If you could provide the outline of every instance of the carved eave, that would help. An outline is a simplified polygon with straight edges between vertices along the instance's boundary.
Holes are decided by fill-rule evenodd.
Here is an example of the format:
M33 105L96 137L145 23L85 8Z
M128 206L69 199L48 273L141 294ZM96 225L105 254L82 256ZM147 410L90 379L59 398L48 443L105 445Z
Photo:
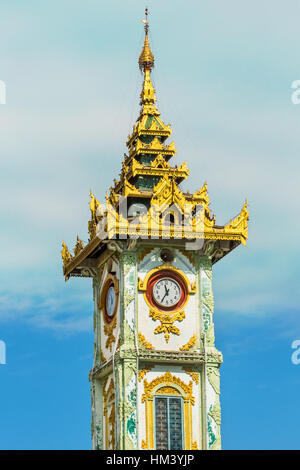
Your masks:
M129 198L151 199L153 194L153 192L152 191L144 190L140 190L134 187L130 188L129 186L125 187L123 181L119 188L119 193L116 192L114 188L110 188L110 195L109 200L113 207L117 208L119 204L119 199L121 196Z
M132 158L127 166L123 161L123 165L120 180L114 180L115 184L113 188L111 188L111 194L122 193L125 185L130 186L130 188L133 192L135 187L128 182L133 178L138 175L149 176L159 176L157 177L170 176L171 178L175 178L176 184L180 184L183 180L187 178L189 174L189 171L185 162L178 167L170 167L169 163L165 159L162 154L159 154L155 160L149 165L140 164L136 159ZM140 191L137 188L136 191Z
M170 170L157 168L152 168L151 166L147 166L143 165L144 166L140 168L136 168L131 174L129 172L129 178L134 177L138 175L155 176L161 177L165 175L175 178L176 184L179 184L188 177L188 171L183 171L176 169L175 168Z
M93 277L96 273L96 260L94 257L94 255L101 242L101 241L98 237L94 237L78 254L73 256L68 262L64 263L63 267L63 271L66 281L71 277Z
M138 138L143 135L147 136L151 136L155 137L156 136L161 137L165 140L172 134L172 130L169 123L167 126L161 121L158 116L154 116L147 113L142 116L141 120L138 124L133 127L133 131L131 135L129 135L126 144L129 149ZM146 127L146 124L148 117L154 117L150 126Z
M238 232L241 234L241 242L245 247L246 245L246 241L248 237L248 228L249 212L247 206L247 201L246 201L239 215L234 219L224 226L224 229L226 233Z
M246 245L246 241L248 237L248 223L249 215L247 207L247 203L245 203L239 215L224 226L219 226L215 224L215 218L208 217L206 211L204 214L204 230L197 231L197 223L196 219L193 220L190 227L185 227L185 232L183 235L181 226L169 227L160 222L153 227L153 215L150 207L148 215L141 216L140 223L130 226L128 220L119 215L115 210L113 206L109 206L107 213L107 224L108 240L119 235L136 235L138 229L140 235L149 236L154 235L160 237L164 237L169 234L170 239L186 241L199 240L204 240L204 246L198 249L211 258L213 264L217 262L241 244ZM97 269L99 265L99 257L106 247L106 241L101 240L96 236L84 247L80 244L80 250L77 250L77 254L72 257L67 247L64 242L62 251L63 259L63 270L66 281L71 277L96 277ZM180 211L183 202L176 198L174 202ZM178 194L184 197L182 192ZM152 226L148 223L152 220Z
M133 178L138 175L157 176L161 177L165 176L169 176L176 179L176 184L178 184L188 177L189 171L187 167L186 162L181 165L177 167L172 168L162 155L163 154L159 154L155 160L149 165L140 164L136 159L132 158L129 166L123 167L123 169L120 181L116 183L114 190L119 192L124 184L124 177L125 175L127 180L131 180Z
M177 150L173 141L168 145L162 144L156 136L150 144L145 144L138 139L135 146L130 147L130 157L132 158L138 155L143 154L150 154L155 155L162 154L170 157L174 156Z

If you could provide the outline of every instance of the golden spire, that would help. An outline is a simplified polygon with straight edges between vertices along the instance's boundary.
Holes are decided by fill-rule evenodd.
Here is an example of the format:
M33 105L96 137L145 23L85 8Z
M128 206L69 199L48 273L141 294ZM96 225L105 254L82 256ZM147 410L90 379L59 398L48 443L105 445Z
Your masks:
M151 81L150 74L154 66L154 56L152 52L149 44L148 35L149 28L148 17L148 8L146 8L145 13L146 19L142 20L145 25L145 34L144 45L141 53L139 59L139 67L142 73L144 71L144 79L143 88L141 94L141 98L140 105L144 107L141 114L147 114L160 115L154 104L156 100L154 87Z
M151 71L153 69L154 65L154 56L151 50L148 37L149 26L148 21L148 7L147 9L146 7L145 12L146 19L141 21L145 24L145 34L144 45L141 53L139 59L139 66L140 70L145 72L147 70Z

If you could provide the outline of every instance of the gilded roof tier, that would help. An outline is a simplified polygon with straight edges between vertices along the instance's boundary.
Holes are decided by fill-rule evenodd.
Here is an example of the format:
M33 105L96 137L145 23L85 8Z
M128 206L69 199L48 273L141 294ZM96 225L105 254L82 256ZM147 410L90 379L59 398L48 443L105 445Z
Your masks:
M241 243L245 245L248 235L247 223L249 216L246 201L238 216L225 225L216 225L215 216L211 214L206 183L198 190L191 194L180 189L180 183L188 177L189 171L185 162L179 165L171 166L170 162L176 152L175 144L166 142L172 132L170 124L165 125L155 104L156 100L154 88L151 79L151 74L154 64L154 56L150 47L148 34L149 26L146 22L144 44L139 60L139 66L144 75L140 103L141 109L135 125L127 140L128 155L125 154L120 175L116 178L106 197L106 206L102 206L92 193L90 203L91 218L88 223L89 241L85 247L78 236L73 255L64 242L62 252L63 268L66 279L73 275L77 276L81 265L94 265L89 259L98 247L109 239L126 236L130 238L138 235L146 237L169 238L176 240L205 240L202 251L217 261ZM120 212L120 202L125 196L129 204L139 201L146 209L132 220L128 215ZM99 226L105 227L105 240L101 235L103 231L99 230ZM172 211L172 226L169 222L171 209ZM166 224L166 214L170 215Z

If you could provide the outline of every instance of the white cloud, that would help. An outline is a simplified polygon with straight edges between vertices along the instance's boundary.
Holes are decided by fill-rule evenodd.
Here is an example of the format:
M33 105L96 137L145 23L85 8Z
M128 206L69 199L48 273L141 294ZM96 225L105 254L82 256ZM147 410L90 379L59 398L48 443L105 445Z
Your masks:
M296 78L297 64L291 48L298 40L298 20L294 10L300 6L294 1L289 7L256 1L246 5L230 0L224 4L217 2L195 2L180 15L174 13L179 2L172 2L172 21L166 25L164 18L169 17L171 2L153 6L151 36L157 61L154 75L163 120L173 123L173 138L178 149L176 163L187 161L191 171L186 187L192 190L199 188L207 179L212 209L216 214L218 223L224 223L237 214L247 196L250 211L249 246L231 254L215 266L218 308L246 313L270 311L275 307L295 308L299 302L297 283L299 272L297 263L299 223L297 215L299 202L298 177L300 168L298 128L300 108L290 103L290 84ZM90 305L91 291L84 283L78 298L77 287L82 282L71 279L68 284L77 286L69 289L63 284L59 252L62 238L74 246L77 233L86 241L90 187L101 201L113 180L120 172L126 138L136 118L141 81L136 62L139 51L137 36L142 42L142 34L129 31L123 42L112 31L126 31L126 22L141 9L136 0L128 10L122 5L124 16L109 26L104 18L114 18L113 7L106 5L104 12L97 2L89 2L73 11L74 21L61 17L57 23L57 39L50 26L46 11L38 20L28 13L18 21L18 29L14 30L2 19L2 31L10 39L1 59L3 77L7 86L7 105L0 107L1 195L0 199L3 293L0 304L2 320L22 316L40 327L55 329L84 329L88 327L92 310L86 316L86 306ZM78 30L82 13L91 28ZM98 27L94 14L101 11L102 29ZM97 38L99 47L88 43L90 37ZM15 16L15 11L9 11L7 19ZM170 35L169 28L182 34ZM287 262L277 258L283 252ZM38 280L33 272L44 273ZM63 36L66 23L69 33ZM75 303L79 308L71 313ZM67 319L61 314L69 311ZM59 284L59 295L54 294ZM69 2L62 2L64 9Z

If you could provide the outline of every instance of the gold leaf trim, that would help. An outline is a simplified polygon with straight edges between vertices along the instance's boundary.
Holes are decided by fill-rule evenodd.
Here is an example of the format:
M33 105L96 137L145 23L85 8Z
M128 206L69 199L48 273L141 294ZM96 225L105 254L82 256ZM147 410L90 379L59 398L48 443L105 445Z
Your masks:
M104 332L107 337L105 347L110 349L111 352L112 350L112 342L113 344L116 340L115 336L113 334L113 330L115 329L117 322L117 318L116 315L111 323L105 323L104 326Z
M82 251L84 247L83 245L83 241L79 239L78 234L77 236L77 240L76 245L74 249L74 255L76 256Z
M149 315L154 321L158 319L161 323L154 331L155 334L165 333L164 337L167 343L169 342L170 334L180 335L181 333L179 329L172 324L176 321L181 322L185 318L185 314L183 310L173 314L168 314L151 309L150 308Z
M142 440L141 446L143 450L144 449L147 450L148 448L148 446L146 442L144 441L146 440Z
M151 247L149 248L145 248L139 252L138 257L138 264L142 263L140 262L154 249Z
M194 268L196 264L195 262L195 258L193 253L191 252L193 251L185 251L181 249L177 250L185 257L188 259L192 266L193 264Z
M142 395L142 401L145 405L145 410L146 440L142 440L142 449L154 449L154 417L153 400L155 394L165 393L169 393L182 395L184 403L184 407L185 449L187 450L191 449L194 444L192 436L192 431L193 427L192 422L192 407L195 403L195 398L193 395L193 383L191 380L188 385L178 377L173 375L168 370L166 373L153 379L149 384L145 378L143 382L144 386L144 392Z
M154 350L155 349L152 345L152 344L147 341L144 335L143 336L141 332L139 332L138 337L139 341L144 347L145 345L146 349L150 349Z
M160 385L164 385L169 387L173 384L177 385L183 392L185 399L190 401L193 406L195 402L195 398L192 394L193 390L193 383L190 381L188 385L179 378L173 375L168 371L166 373L154 379L149 383L144 378L144 389L145 393L142 396L142 402L144 403L146 399L151 398L155 388ZM154 393L158 393L157 389Z
M187 368L183 367L183 370L189 375L190 375L193 380L196 384L199 384L199 373L198 373L194 371L190 368Z
M169 387L165 386L167 387L162 387L155 393L160 394L171 394L180 395L180 392L176 389L172 387Z
M195 333L190 339L188 343L184 345L180 348L178 348L182 351L187 351L191 349L195 345L197 336L196 335Z
M151 371L154 366L148 366L148 367L143 369L139 371L138 375L138 379L140 383L143 378L144 378L147 373Z
M63 240L62 244L63 250L62 248L61 253L63 261L63 266L65 267L72 259L73 258L65 242Z
M107 361L107 360L104 355L102 350L101 348L100 355L101 361L102 363L106 363Z

